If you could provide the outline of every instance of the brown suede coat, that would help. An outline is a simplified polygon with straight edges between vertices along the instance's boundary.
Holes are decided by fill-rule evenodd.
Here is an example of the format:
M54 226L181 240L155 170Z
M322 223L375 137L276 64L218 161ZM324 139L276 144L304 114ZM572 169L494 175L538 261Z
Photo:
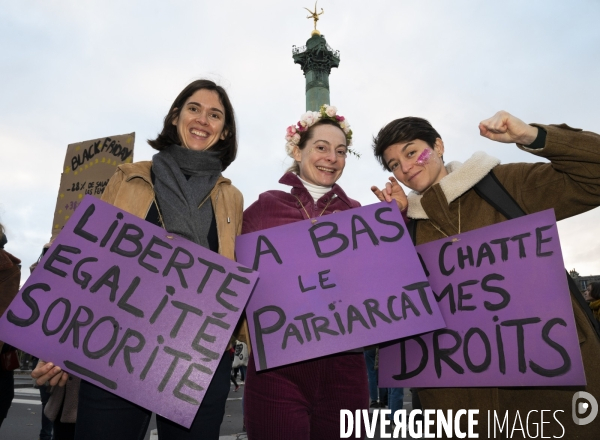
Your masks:
M154 194L151 176L151 161L145 161L117 166L117 170L110 180L102 196L102 200L107 202L140 218L145 218L154 200ZM241 234L243 206L243 197L240 191L226 178L220 177L215 185L215 189L211 192L211 200L217 225L219 248L219 254L235 261L235 237ZM245 342L250 350L247 321L242 319L234 332L233 338Z
M0 248L0 316L2 316L18 292L19 288L21 273L20 265L21 261L17 258ZM4 343L0 339L0 351Z
M408 216L417 219L417 245L445 238L431 223L435 224L449 236L456 234L460 216L461 231L465 232L504 221L507 219L476 194L472 187L492 168L498 179L527 214L554 208L558 221L592 209L600 205L600 135L563 126L542 126L547 132L546 144L543 149L535 150L519 147L536 155L549 159L552 163L520 163L497 165L498 161L482 153L466 162L463 166L487 163L489 169L477 169L469 176L464 170L460 179L453 177L452 163L448 165L450 174L421 194L410 193ZM587 387L517 388L425 388L418 392L424 409L479 409L479 438L487 438L487 411L496 410L501 418L509 410L509 425L511 429L518 409L524 426L529 410L538 410L533 415L539 420L540 410L550 410L545 415L544 436L588 440L600 438L600 416L590 424L580 427L573 422L571 414L572 397L576 391L586 390L600 402L600 341L578 303L571 297L587 382ZM557 416L564 428L553 419L552 414L557 410L563 410ZM515 438L521 438L521 431L515 431ZM466 423L462 428L466 433ZM533 436L535 427L531 427Z

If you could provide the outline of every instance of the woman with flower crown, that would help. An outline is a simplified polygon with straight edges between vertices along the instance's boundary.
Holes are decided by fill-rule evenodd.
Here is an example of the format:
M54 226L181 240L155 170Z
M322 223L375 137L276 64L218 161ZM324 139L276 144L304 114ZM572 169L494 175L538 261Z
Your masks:
M259 373L255 370L253 358L249 360L245 393L245 423L250 440L329 439L339 438L339 419L340 409L356 410L368 407L367 373L362 350L357 352L346 352L294 364ZM319 112L306 112L296 126L288 126L286 136L286 150L288 155L294 159L294 164L278 182L291 187L289 192L274 190L263 193L244 213L242 233L248 233L350 209L361 206L358 202L349 198L336 182L344 170L348 153L356 154L350 149L352 132L345 118L337 114L336 107L324 105Z

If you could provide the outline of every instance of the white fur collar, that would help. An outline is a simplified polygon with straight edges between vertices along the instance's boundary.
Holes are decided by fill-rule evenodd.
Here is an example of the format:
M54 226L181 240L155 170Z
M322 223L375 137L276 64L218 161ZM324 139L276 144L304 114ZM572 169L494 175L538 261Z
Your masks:
M448 204L455 200L470 189L489 173L489 171L499 164L500 160L489 155L483 152L477 152L464 163L454 161L445 166L449 174L439 181L439 184L446 197ZM408 208L407 217L417 219L428 219L428 216L421 204L423 194L412 190L408 195Z

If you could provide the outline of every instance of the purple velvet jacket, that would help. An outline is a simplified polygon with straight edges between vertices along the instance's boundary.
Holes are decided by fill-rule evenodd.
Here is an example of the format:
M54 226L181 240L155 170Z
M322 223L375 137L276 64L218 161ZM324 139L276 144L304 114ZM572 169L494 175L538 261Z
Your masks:
M312 197L295 174L289 171L280 179L279 183L292 186L291 193L277 190L273 190L262 193L257 200L244 211L243 218L242 234L248 233L287 224L306 219L306 214L302 206L303 205L310 218L318 217L325 208L324 215L347 210L353 208L360 207L360 203L348 197L339 185L334 184L331 190L323 196L315 203Z

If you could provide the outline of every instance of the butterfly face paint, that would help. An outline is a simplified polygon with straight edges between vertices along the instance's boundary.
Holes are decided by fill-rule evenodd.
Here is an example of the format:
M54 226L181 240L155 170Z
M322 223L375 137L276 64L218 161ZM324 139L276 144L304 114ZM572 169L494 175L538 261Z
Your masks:
M423 166L429 163L432 151L430 148L425 148L421 154L419 156L416 161L416 165Z

